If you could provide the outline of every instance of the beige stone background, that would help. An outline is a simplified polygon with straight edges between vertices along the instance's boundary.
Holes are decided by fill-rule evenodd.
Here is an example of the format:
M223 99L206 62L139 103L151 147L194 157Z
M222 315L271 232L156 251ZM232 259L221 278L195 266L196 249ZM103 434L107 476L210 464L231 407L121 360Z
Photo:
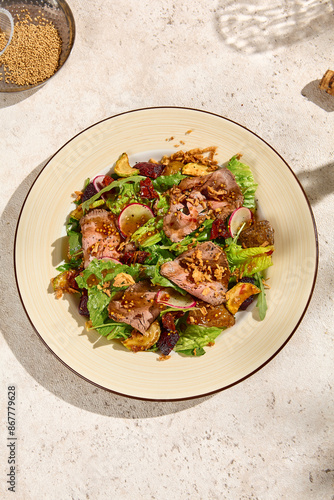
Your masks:
M319 80L328 68L334 69L334 6L331 1L297 0L282 2L231 0L149 0L70 0L77 27L75 46L66 66L40 90L21 95L0 95L1 248L0 425L0 497L24 500L124 500L195 500L250 499L333 500L333 240L334 97L318 89ZM227 391L193 401L169 403L144 402L109 394L78 378L53 357L36 336L25 315L15 287L13 267L13 242L17 218L29 188L49 157L76 133L104 118L131 109L162 105L185 106L210 111L231 118L260 135L284 157L302 184L312 205L318 227L320 255L318 279L310 306L298 330L276 358L255 375ZM17 385L18 475L16 493L7 492L6 403L8 384Z

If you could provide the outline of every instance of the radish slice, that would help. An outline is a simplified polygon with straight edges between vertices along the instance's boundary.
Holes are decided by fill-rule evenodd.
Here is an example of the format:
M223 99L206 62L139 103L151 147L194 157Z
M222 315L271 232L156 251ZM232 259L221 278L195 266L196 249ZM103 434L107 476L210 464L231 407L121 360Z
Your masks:
M146 223L150 219L154 217L152 210L148 206L138 203L131 203L124 208L120 214L118 220L119 229L125 237L130 236L140 227Z
M103 183L103 182L105 175L99 175L95 177L92 182L94 186L98 192L103 188L105 187Z
M245 207L241 207L235 210L234 210L230 217L228 224L228 228L231 236L233 238L237 235L238 231L242 225L242 224L246 222L246 223L253 219L253 215L250 209L249 209Z
M165 288L164 290L160 290L157 292L156 301L158 303L160 303L170 307L183 309L190 308L196 306L196 301L191 295L187 294L183 296L172 288Z
M104 183L103 183L105 176L106 175L99 175L95 177L92 182L97 191L98 192L105 187L106 187ZM110 193L104 193L100 196L106 201L107 200Z

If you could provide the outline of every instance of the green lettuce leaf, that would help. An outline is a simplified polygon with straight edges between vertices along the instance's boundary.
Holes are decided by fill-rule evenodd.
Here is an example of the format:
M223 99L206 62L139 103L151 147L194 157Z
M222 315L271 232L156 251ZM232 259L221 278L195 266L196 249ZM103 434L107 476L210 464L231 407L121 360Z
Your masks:
M81 250L82 244L82 236L80 231L80 227L79 220L73 217L71 217L66 225L66 230L68 238L69 252L71 256Z
M87 307L90 314L90 319L94 328L95 325L100 325L104 323L108 318L108 306L110 301L110 297L105 293L95 286L88 289L88 300Z
M157 215L161 216L165 215L168 211L169 207L169 203L167 197L158 193L159 197L159 199L156 205Z
M179 350L180 354L182 354L188 356L196 356L196 357L204 355L207 352L203 349L205 348L195 348L193 349L187 349L180 351Z
M120 186L118 192L112 198L107 200L107 206L110 210L110 211L118 216L124 207L131 203L142 202L142 200L139 194L139 182L134 183L125 183Z
M161 265L166 262L175 258L174 256L169 250L162 248L162 246L156 244L152 244L149 248L145 249L150 253L150 256L145 260L145 264L148 265L156 265L159 261Z
M152 180L153 185L155 189L161 193L162 193L173 187L174 185L178 185L181 181L187 177L179 172L178 173L167 176L160 176L155 179Z
M239 268L240 274L241 276L248 277L252 276L256 273L261 272L273 265L273 262L271 256L263 253L259 255L252 257L248 259L241 264Z
M274 245L269 245L266 247L259 247L243 248L230 238L226 240L228 246L224 248L228 261L231 272L235 271L236 268L239 268L242 275L245 276L250 276L258 272L261 272L272 265L271 253L274 251Z
M118 196L122 197L122 189L125 196L129 196L129 190L127 186L134 184L136 189L139 191L139 184L141 180L146 178L142 176L131 176L133 177L124 178L116 180L101 190L92 197L83 203L82 202L82 206L83 212L86 212L89 208L91 204L100 198L102 194L109 192L110 190L118 188L117 190Z
M250 167L244 164L237 159L237 156L232 157L227 166L228 169L232 172L235 177L236 181L240 187L244 198L244 206L251 209L255 209L256 207L255 194L258 184L256 184Z
M85 288L89 289L93 287L88 280L93 274L96 279L96 285L98 284L102 285L106 282L111 282L111 291L118 291L127 287L113 287L112 284L113 279L120 273L125 273L131 275L136 282L138 280L142 272L142 266L139 264L134 264L130 266L116 263L110 260L103 260L93 259L88 266L82 273L82 275L76 278L79 288Z
M161 223L157 218L150 218L145 224L140 227L133 233L131 237L131 241L137 242L141 248L146 248L156 244L161 241L162 237L160 233L160 229ZM146 238L143 242L139 242L144 238L146 234L152 232L156 233Z
M196 325L188 325L185 330L185 331L180 334L180 337L174 349L174 350L178 352L185 351L202 348L208 345L209 343L214 341L223 330L222 328L212 327L207 327Z
M112 322L112 320L108 320L110 321L106 321L104 326L100 327L97 326L95 327L100 335L107 337L108 340L117 339L125 339L132 335L131 334L133 327L130 325L124 323L120 323Z
M62 272L67 271L71 269L75 269L81 266L83 260L84 259L80 258L72 257L69 262L62 264L55 269L59 272Z
M265 318L267 310L267 306L266 295L263 283L261 274L257 273L256 272L255 279L256 277L256 281L255 283L261 291L258 295L257 300L257 304L256 304L258 309L259 315L261 321Z

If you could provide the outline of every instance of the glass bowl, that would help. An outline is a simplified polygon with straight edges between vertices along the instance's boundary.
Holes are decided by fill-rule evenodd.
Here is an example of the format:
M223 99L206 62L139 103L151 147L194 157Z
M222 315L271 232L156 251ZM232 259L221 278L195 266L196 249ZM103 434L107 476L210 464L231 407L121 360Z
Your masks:
M19 92L34 89L43 85L59 71L65 63L69 56L73 47L75 36L75 21L71 10L65 0L0 0L0 7L7 9L12 15L14 19L14 23L23 12L28 11L33 21L38 16L42 16L48 21L52 22L56 28L62 41L61 51L57 68L53 75L40 82L27 85L19 85L6 80L5 76L4 67L0 65L0 92Z

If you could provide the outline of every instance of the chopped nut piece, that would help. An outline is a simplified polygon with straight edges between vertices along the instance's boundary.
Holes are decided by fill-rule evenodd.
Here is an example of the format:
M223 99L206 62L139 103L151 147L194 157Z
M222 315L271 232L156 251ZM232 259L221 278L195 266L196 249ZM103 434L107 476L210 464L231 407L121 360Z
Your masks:
M114 280L113 285L116 287L120 287L129 286L135 284L135 282L131 275L124 273L119 273Z

